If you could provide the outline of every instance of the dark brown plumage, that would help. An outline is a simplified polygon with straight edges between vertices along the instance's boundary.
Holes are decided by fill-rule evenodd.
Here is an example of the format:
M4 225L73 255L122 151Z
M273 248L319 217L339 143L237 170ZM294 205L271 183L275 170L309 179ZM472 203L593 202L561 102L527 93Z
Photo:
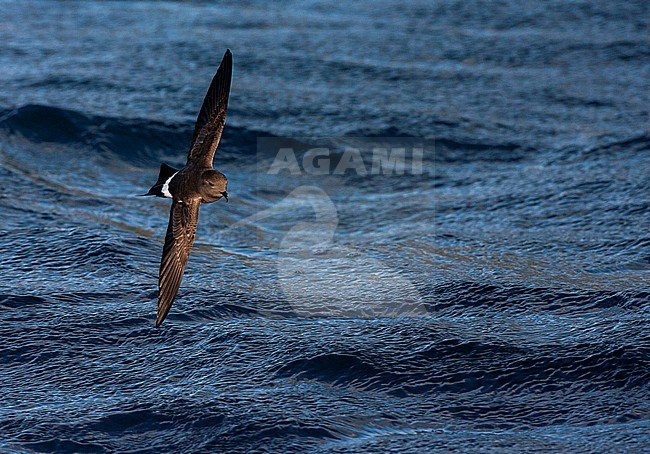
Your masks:
M204 99L201 109L198 114L187 160L187 165L191 162L212 167L213 157L224 128L232 76L232 53L227 49L219 68L213 79Z
M195 237L197 226L200 201L196 200L174 201L170 211L170 217L165 239L159 273L159 285L158 306L156 322L156 327L160 326L166 317L169 311L181 283L183 275Z
M224 128L232 74L232 54L227 50L209 88L198 116L185 167L177 171L164 163L161 167L158 180L146 195L173 198L159 273L158 304L156 327L160 326L167 316L181 283L184 271L194 240L197 227L199 208L201 204L216 201L223 197L227 199L227 179L222 173L212 168L212 161Z

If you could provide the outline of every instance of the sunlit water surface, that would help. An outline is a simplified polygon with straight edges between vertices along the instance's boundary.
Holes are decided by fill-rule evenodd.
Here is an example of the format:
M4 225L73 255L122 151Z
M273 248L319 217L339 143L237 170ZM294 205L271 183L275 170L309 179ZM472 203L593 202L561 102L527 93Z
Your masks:
M649 271L650 257L649 11L646 3L577 2L379 2L372 5L318 2L213 6L208 3L134 2L2 2L0 30L0 276L0 451L229 451L428 452L455 448L464 451L640 451L650 443ZM202 207L197 239L179 295L163 328L154 330L157 272L168 213L168 201L136 198L154 182L160 161L182 167L195 113L226 46L234 50L235 68L227 131L214 163L228 176L231 200ZM326 138L340 158L345 136L391 138L429 138L421 173L398 175L268 175L274 154L258 146L258 137Z

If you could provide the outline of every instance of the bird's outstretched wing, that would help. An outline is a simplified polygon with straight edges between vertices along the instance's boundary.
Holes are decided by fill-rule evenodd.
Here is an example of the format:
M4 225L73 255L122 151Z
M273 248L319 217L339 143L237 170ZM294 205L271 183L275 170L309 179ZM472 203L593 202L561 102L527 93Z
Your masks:
M156 327L160 326L168 314L182 280L183 274L194 240L197 227L200 200L181 201L173 200L170 215L160 267L159 278L158 308L157 312Z
M204 167L211 167L213 158L224 128L232 76L232 54L228 48L205 96L200 112L198 115L192 140L188 154L187 164L194 163Z

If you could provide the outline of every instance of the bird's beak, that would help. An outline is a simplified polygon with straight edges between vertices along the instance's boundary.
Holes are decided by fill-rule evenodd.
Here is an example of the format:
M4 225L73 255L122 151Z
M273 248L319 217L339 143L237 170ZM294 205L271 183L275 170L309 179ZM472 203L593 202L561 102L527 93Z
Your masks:
M225 198L226 202L228 202L228 195L227 191L225 191L221 193L224 198Z

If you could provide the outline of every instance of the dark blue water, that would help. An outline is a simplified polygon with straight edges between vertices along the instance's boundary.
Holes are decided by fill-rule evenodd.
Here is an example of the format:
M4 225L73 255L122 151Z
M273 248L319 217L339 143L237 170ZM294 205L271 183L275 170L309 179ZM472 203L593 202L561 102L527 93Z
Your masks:
M219 7L208 3L136 2L4 2L0 3L0 419L1 452L262 452L395 452L470 451L639 452L650 447L650 11L647 2L507 1L384 1L352 5L342 2L247 2ZM230 202L203 206L195 246L178 297L162 329L154 329L158 264L168 215L167 201L136 198L155 181L159 162L183 165L195 115L225 48L233 50L235 69L226 134L214 163L229 177ZM336 162L351 144L412 144L427 139L421 172L394 174L268 174L275 153L259 145L270 136L271 145L287 141L299 147L328 145Z

